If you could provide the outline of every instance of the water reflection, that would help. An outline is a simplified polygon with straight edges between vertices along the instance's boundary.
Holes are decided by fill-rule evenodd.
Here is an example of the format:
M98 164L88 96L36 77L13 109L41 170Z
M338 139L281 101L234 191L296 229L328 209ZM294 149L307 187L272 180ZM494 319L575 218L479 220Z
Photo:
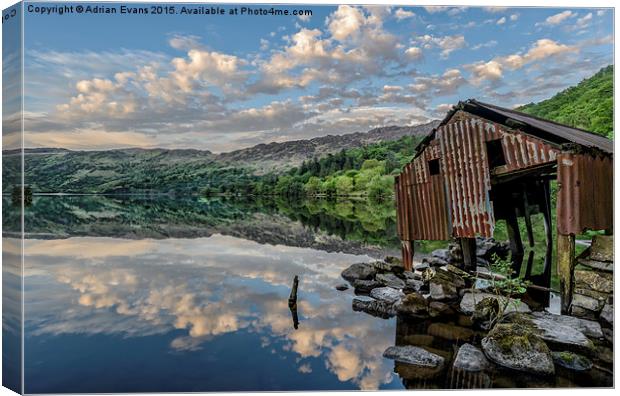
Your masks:
M335 388L333 381L317 382L311 378L315 372L329 372L347 388L374 389L395 384L389 363L381 357L383 350L393 342L394 322L377 320L351 311L351 295L334 290L342 269L354 262L371 260L368 256L324 252L305 248L265 245L238 238L216 234L208 238L151 240L131 240L111 238L77 237L60 240L26 240L26 336L28 340L26 374L30 392L63 391L107 391L111 389L75 388L71 372L63 373L64 381L49 378L49 371L54 364L68 364L61 351L74 343L88 342L95 336L119 336L125 339L133 337L159 336L168 340L168 351L161 351L159 359L166 360L170 352L199 356L218 348L219 339L231 334L238 338L250 334L260 341L261 353L268 365L272 355L293 360L298 379L287 389L314 389ZM298 329L293 329L288 303L291 278L299 274ZM81 362L99 365L100 348L91 344L91 349L75 355ZM284 373L271 372L273 384L246 384L248 389L280 389L277 379ZM228 382L218 389L237 389L239 380L237 375L229 375ZM193 389L212 390L199 384L208 382L208 374L196 378ZM105 367L111 377L121 375L113 367ZM146 383L125 390L149 389ZM227 364L225 355L211 364ZM201 371L205 368L184 367L185 371ZM169 389L186 390L182 383ZM50 355L50 343L59 345ZM132 344L122 340L124 349ZM130 349L126 353L141 353ZM232 355L239 351L226 351Z

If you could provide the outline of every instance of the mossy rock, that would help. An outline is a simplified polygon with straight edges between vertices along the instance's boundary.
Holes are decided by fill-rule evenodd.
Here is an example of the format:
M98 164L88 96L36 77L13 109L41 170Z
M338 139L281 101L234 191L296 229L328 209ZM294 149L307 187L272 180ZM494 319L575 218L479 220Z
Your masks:
M488 359L501 366L511 369L545 376L555 374L555 369L550 350L546 344L536 333L535 329L526 322L524 323L503 323L497 324L487 336L482 341L482 347L484 352Z
M560 366L569 370L581 372L590 370L593 366L593 364L588 358L578 354L572 352L566 351L560 352L552 352L552 357L555 363Z

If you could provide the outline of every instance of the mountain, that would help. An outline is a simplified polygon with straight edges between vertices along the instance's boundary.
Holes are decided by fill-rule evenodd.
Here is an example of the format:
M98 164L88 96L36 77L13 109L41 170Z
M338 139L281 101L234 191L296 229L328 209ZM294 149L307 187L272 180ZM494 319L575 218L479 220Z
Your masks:
M517 109L523 112L560 123L594 132L613 139L613 73L614 69L613 65L609 65L598 72L593 76L582 81L577 85L569 88L557 94L551 98L538 103L530 103Z
M340 151L397 139L406 136L428 134L436 122L410 127L393 126L373 129L369 132L327 136L304 140L264 144L228 153L217 154L204 150L182 149L125 149L94 151L76 151L53 148L25 149L25 183L31 186L34 192L97 193L162 192L200 192L207 186L238 185L255 180L257 176L273 172L281 172L300 165L305 161L326 156ZM20 158L19 151L9 150L3 152L3 192L8 193L12 189L10 176L19 174Z
M257 145L246 149L220 154L217 159L232 163L242 163L254 169L256 174L262 174L274 171L280 171L300 165L304 161L314 158L320 158L330 154L334 154L340 151L378 143L386 141L393 141L405 136L422 136L427 134L438 125L438 120L416 126L391 126L376 128L364 133L360 132L341 135L330 135L304 140L289 141L280 143L275 142Z

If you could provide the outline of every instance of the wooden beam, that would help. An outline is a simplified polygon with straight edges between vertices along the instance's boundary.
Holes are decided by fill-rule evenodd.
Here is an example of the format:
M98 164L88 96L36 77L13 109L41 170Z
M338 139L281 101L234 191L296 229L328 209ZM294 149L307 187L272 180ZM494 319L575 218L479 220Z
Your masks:
M519 276L523 259L524 254L524 250L519 228L518 224L518 220L515 211L508 211L506 218L507 229L508 233L511 253L511 259L514 271L516 276Z
M463 256L464 262L464 270L475 270L477 263L476 248L477 250L476 243L476 238L459 238Z
M575 235L573 234L566 235L558 234L557 243L557 270L560 282L561 306L561 311L564 315L569 313L572 301L573 281L575 262Z

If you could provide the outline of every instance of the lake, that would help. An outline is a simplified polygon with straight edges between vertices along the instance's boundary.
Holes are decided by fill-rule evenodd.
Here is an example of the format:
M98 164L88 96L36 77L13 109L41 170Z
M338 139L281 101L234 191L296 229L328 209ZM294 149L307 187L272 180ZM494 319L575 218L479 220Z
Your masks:
M353 290L337 291L334 286L344 283L339 273L351 264L399 254L391 206L351 201L333 202L317 201L295 203L215 198L64 196L36 196L24 214L26 227L24 280L25 300L25 393L149 392L392 389L509 386L590 386L601 378L567 378L559 375L552 379L527 381L510 373L496 373L467 382L450 371L431 377L381 356L387 347L427 333L429 321L407 322L396 318L385 320L352 310ZM5 225L4 259L17 257L19 241L10 231L18 215L7 198L2 205ZM426 345L449 358L463 341L439 334ZM287 302L294 276L299 276L297 329ZM19 289L18 277L7 277L4 286L15 291ZM422 254L437 245L420 245Z

